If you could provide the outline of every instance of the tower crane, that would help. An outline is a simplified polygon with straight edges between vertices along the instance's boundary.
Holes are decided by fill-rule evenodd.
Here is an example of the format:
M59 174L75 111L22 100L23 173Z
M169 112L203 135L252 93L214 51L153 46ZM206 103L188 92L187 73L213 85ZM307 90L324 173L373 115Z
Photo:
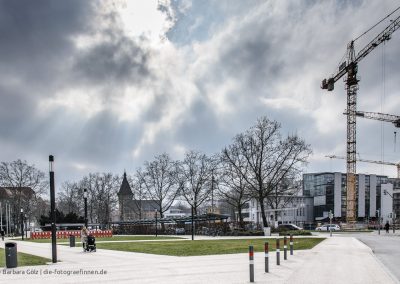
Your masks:
M351 223L356 220L355 211L356 213L356 189L355 185L356 163L356 109L358 84L359 80L357 77L358 67L358 63L379 45L391 39L391 35L400 27L400 16L394 20L380 33L357 53L356 56L354 45L355 41L360 38L364 34L348 43L347 48L347 59L340 64L336 74L329 78L322 81L321 88L329 91L333 91L335 82L347 74L345 79L347 95L347 155L346 157L347 179L346 192L347 190L346 201L346 221ZM379 22L379 23L390 16L400 8L400 6Z
M357 161L369 163L379 164L383 165L387 165L396 166L397 168L397 178L400 178L400 163L396 163L390 162L379 161L363 159L358 158ZM346 157L342 156L331 155L327 155L324 157L339 159L346 159Z

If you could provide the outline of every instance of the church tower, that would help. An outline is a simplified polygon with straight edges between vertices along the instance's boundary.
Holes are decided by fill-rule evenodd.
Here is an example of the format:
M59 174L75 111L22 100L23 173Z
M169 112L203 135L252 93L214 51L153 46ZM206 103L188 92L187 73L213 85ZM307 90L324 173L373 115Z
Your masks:
M118 195L119 205L120 221L128 221L130 218L131 212L130 204L132 203L133 197L133 193L129 184L127 180L126 172L124 172L123 180L119 191L117 195Z

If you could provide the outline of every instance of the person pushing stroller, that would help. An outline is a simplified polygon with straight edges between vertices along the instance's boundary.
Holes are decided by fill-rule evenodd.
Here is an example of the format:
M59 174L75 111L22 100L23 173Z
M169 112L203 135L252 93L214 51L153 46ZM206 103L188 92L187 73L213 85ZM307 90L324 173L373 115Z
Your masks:
M81 240L84 252L86 250L87 240L89 233L88 229L84 226L83 225L81 232Z

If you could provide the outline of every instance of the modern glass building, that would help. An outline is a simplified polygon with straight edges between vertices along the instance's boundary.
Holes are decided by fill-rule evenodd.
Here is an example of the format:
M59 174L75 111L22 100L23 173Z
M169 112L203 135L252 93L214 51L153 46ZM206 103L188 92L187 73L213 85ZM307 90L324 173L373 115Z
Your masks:
M309 173L303 175L303 195L313 197L314 199L314 216L316 220L321 220L328 217L329 211L332 211L334 218L344 220L346 217L346 173L330 172L323 172L321 173ZM381 185L389 182L388 176L357 174L356 177L356 189L357 193L356 208L356 215L359 220L376 216L376 210L381 208Z

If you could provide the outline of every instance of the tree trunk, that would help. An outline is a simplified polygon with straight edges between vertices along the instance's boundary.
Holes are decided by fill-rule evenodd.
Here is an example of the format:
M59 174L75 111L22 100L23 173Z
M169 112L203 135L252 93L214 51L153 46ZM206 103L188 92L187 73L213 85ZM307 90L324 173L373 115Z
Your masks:
M165 225L163 222L162 224L160 220L161 225L161 229L163 233L164 235L165 233ZM164 216L161 210L160 212L160 218L161 220Z
M268 222L267 217L265 211L264 200L263 198L259 198L259 200L261 212L263 224L263 227L268 227Z
M241 229L244 229L244 224L243 220L242 207L241 205L238 205L237 209L238 209L239 225Z

